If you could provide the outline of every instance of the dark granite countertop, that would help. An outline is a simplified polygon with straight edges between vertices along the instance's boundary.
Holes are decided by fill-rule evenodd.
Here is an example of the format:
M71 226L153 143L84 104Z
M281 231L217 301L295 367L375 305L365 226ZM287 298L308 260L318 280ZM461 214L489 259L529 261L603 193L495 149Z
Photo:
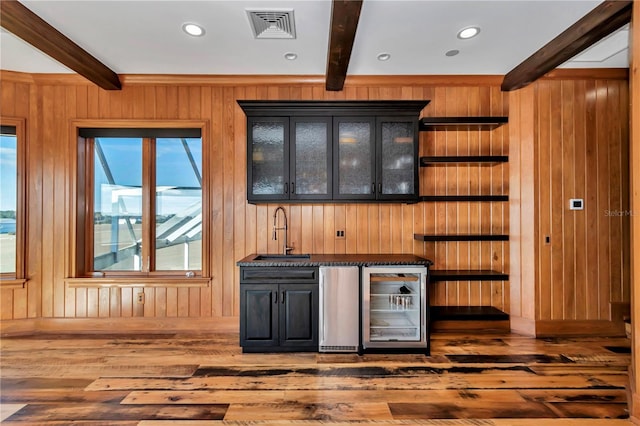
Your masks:
M406 254L309 254L307 259L298 254L290 255L286 257L281 255L262 255L265 256L274 256L264 259L255 259L260 255L256 254L251 254L237 262L237 266L252 267L289 267L312 266L375 266L398 265L408 265L431 266L433 261L418 256Z

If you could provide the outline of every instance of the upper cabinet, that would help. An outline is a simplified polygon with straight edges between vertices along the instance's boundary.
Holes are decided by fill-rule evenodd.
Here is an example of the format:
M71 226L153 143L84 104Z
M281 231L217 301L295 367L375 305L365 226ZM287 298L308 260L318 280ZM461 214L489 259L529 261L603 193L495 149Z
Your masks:
M330 198L332 189L331 138L331 120L323 117L248 117L248 161L247 166L248 200L256 202L279 200L320 200Z
M418 156L419 114L429 101L237 101L247 116L247 200L253 203L277 201L342 201L383 201L414 202L418 200Z

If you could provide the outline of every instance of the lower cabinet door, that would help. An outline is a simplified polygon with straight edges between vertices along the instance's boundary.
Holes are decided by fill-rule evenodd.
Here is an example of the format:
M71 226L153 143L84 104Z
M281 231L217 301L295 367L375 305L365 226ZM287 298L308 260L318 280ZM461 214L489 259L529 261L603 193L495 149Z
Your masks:
M241 294L240 303L241 326L240 335L240 344L244 347L270 347L279 345L278 330L279 293L277 284L242 284L240 290Z
M279 297L281 302L279 315L280 333L280 347L304 348L317 350L318 346L319 296L318 284L279 284L280 293Z

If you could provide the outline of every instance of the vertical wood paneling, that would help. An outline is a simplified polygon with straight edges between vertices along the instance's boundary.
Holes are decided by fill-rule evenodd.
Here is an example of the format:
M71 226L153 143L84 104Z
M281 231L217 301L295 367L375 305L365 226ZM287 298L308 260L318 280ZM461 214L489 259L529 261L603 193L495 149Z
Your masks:
M603 143L597 143L596 147L598 160L597 174L598 178L596 185L597 189L597 209L598 225L597 229L598 241L598 279L599 283L597 295L598 305L598 318L608 318L609 290L611 286L609 279L609 258L610 254L609 235L609 218L602 213L608 208L609 192L609 170L608 129L610 122L607 106L608 88L607 82L599 80L596 85L597 107L597 139ZM609 283L603 286L602 283Z
M539 277L539 270L536 266L541 254L539 241L541 237L539 230L540 212L537 182L540 173L536 167L540 160L537 153L539 144L536 132L536 123L539 113L535 103L539 87L531 86L524 89L510 93L509 125L510 129L509 147L510 161L510 197L511 233L514 237L511 243L511 270L510 279L511 283L510 304L512 311L512 327L519 331L530 333L535 332L530 328L536 318L540 301L537 284Z
M532 103L536 111L534 136L537 143L536 157L528 162L536 166L534 178L538 236L534 243L538 252L535 282L537 305L536 320L610 320L611 302L628 302L624 275L629 266L625 264L624 211L628 196L622 188L622 182L628 180L628 167L623 160L628 153L627 122L627 108L621 108L621 99L626 98L627 87L625 81L609 80L543 80L534 84L535 97ZM584 210L569 210L569 201L572 197L585 199ZM545 236L550 236L550 244L545 243ZM522 233L523 229L516 227L513 231ZM520 205L520 218L525 210Z
M71 233L72 221L64 220L64 246L63 244L64 255L60 261L62 277L71 276L70 263L66 259L75 258L75 249L70 239ZM66 164L64 169L68 172L60 174L66 188L72 188L76 181L72 177L76 170L73 166L73 161L71 157L76 153L76 149L70 150L70 144L65 143L64 146ZM76 313L78 307L76 303L76 289L66 289L62 280L62 288L64 293L65 301L64 316L71 317L81 316ZM63 115L66 117L75 116L77 109L77 101L76 88L72 86L64 87L66 100L66 110ZM65 217L68 217L76 204L70 195L72 190L63 190L64 197ZM79 308L84 309L83 305ZM67 132L67 138L69 137Z
M2 82L2 108L28 118L29 132L28 168L30 213L27 219L29 228L28 265L31 280L26 291L14 293L9 315L99 317L135 316L160 317L238 316L238 269L234 263L248 253L281 251L280 241L271 240L272 214L277 205L250 205L246 203L246 140L245 117L235 100L241 99L432 99L423 114L431 116L477 115L507 115L511 96L492 86L398 86L346 87L343 92L327 93L321 85L222 86L130 85L113 93L90 86L53 87ZM204 214L210 224L210 239L206 241L212 286L200 289L146 288L144 310L136 302L140 289L68 289L63 285L73 248L68 240L74 180L68 121L78 118L129 119L204 119L210 123L204 162L210 203ZM526 124L520 127L521 141L510 140L520 124L514 122L493 131L422 132L420 136L420 155L528 155L528 150L512 153L508 145L537 143L537 169L530 171L537 180L540 220L537 230L553 234L551 246L538 246L538 319L596 319L603 316L609 300L628 301L628 290L624 285L624 252L618 243L623 233L623 222L603 217L604 205L624 209L624 191L611 189L622 184L625 174L612 175L611 186L593 186L589 174L610 175L621 168L625 126L617 117L626 113L620 100L625 96L624 82L542 81L521 98L535 101L535 110L527 111L527 105L519 104L520 116L536 115L535 141ZM424 243L413 240L413 233L510 233L510 225L517 231L519 224L510 224L507 203L448 203L388 204L286 204L290 227L289 240L297 252L354 253L414 253L432 259L438 269L490 268L510 272L509 243L465 242ZM509 170L520 165L429 167L420 170L421 194L510 194ZM435 284L430 290L433 305L491 305L523 315L532 307L521 301L515 308L510 301L528 297L528 289L518 285L512 298L508 282L453 282ZM570 192L585 198L587 208L581 216L565 211ZM522 275L534 274L524 265L517 265ZM335 239L335 230L345 230L345 239ZM603 139L616 139L612 145L599 145ZM593 229L610 236L596 238ZM603 289L599 282L604 280L613 284ZM3 296L3 318L8 310Z
M634 117L631 117L630 108L631 106L630 101L631 94L627 82L619 82L620 88L620 116L632 118L626 123L619 121L620 131L620 138L622 142L620 163L622 171L621 178L621 188L620 186L622 211L630 213L634 211L631 207L631 172L629 165L632 159L631 146L633 142L631 138L631 131L630 127L634 126ZM622 247L619 248L622 252L622 258L620 268L622 271L621 293L621 301L631 301L631 269L633 265L631 251L631 214L622 218Z
M634 164L640 164L640 25L640 8L634 3L629 43L632 47L630 54L630 92L629 96L631 108L630 113L630 154L627 163ZM640 212L640 168L631 166L629 173L630 196L629 205L629 211L635 213L630 217L629 233L631 276L630 281L631 301L632 311L637 312L640 305L640 220L637 212ZM631 321L632 349L630 372L630 383L631 399L629 404L631 421L637 424L640 420L640 357L638 339L640 335L640 321L636 320Z
M55 138L53 164L53 190L49 210L54 217L53 221L55 225L53 229L53 253L58 253L62 255L52 257L52 274L54 282L54 316L61 317L65 315L65 286L64 281L68 256L67 248L68 242L67 211L68 202L67 195L67 174L71 169L69 161L68 138L68 125L56 125L54 130ZM66 107L66 87L57 85L54 89L55 102L54 117L56 123L66 123L67 112Z
M56 226L54 220L55 216L52 211L54 191L56 149L57 142L55 138L51 138L50 135L56 135L57 126L55 118L52 113L55 109L56 96L53 87L41 87L41 93L42 105L40 109L42 128L37 136L40 143L43 154L42 168L43 172L42 226L45 231L42 235L42 315L46 317L54 317L54 287L55 279L53 271L55 247L53 230Z
M577 81L575 87L573 125L575 141L573 168L574 172L574 190L575 198L581 198L586 200L586 178L588 171L586 164L586 94L586 85L584 81ZM577 319L577 312L586 312L587 306L587 276L586 249L588 228L585 214L574 215L573 226L570 230L575 236L572 267L574 268L574 287L573 319Z
M551 293L552 285L540 285L540 283L551 283L553 278L551 274L552 269L551 264L553 244L556 238L551 233L551 217L549 200L551 196L550 165L551 160L549 143L550 137L550 108L551 103L550 96L550 82L543 81L538 84L538 127L536 136L539 142L537 149L539 185L537 185L539 205L538 209L540 228L545 238L549 237L551 242L545 243L540 252L539 261L538 304L538 318L551 318L552 298Z
M424 216L423 233L447 234L466 233L509 233L507 207L503 203L440 202L436 203L422 203L420 214ZM421 191L422 195L508 194L508 165L500 165L491 167L475 165L429 166L421 170ZM423 243L422 251L417 252L433 260L435 269L494 269L508 272L508 263L505 259L509 243L451 242L438 243ZM431 103L425 110L425 114L430 116L507 115L505 95L493 87L446 87L435 88ZM491 131L470 130L425 132L422 139L421 155L508 155L508 134L499 129ZM508 282L447 282L434 284L431 291L432 304L437 305L492 305L509 312Z
M211 135L209 143L210 163L209 177L210 197L211 201L210 226L211 242L209 248L211 255L209 260L211 266L212 286L211 292L212 316L223 316L223 300L222 275L223 259L225 250L223 246L223 203L222 190L224 185L223 178L223 173L220 166L223 162L224 155L222 100L222 89L214 86L211 90L211 98L209 102L211 106Z
M562 135L562 129L563 123L561 113L562 98L561 81L550 81L549 144L546 149L550 154L549 172L550 196L547 200L550 217L551 247L550 259L551 263L550 280L553 284L550 289L550 311L551 319L562 319L563 315L563 267L565 262L563 248L564 224L563 220L564 204L564 188L562 184L556 184L562 182L564 172L562 155L564 142Z

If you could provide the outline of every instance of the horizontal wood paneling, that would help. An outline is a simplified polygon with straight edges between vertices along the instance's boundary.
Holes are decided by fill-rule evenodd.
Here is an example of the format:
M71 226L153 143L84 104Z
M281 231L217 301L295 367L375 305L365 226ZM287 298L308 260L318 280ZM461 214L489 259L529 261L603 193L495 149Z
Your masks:
M509 115L509 97L499 91L499 79L456 78L449 85L443 79L422 77L408 79L372 77L366 85L348 79L344 92L325 92L323 84L313 82L266 84L259 79L255 81L182 84L125 81L122 92L104 91L90 85L40 77L31 83L20 73L9 79L3 70L0 84L2 113L26 119L28 137L28 234L27 267L29 281L25 289L2 290L3 298L11 296L12 313L2 318L114 318L123 317L238 318L238 269L234 262L252 252L278 252L277 242L271 240L271 220L275 205L250 205L246 203L246 121L236 99L344 99L363 100L394 99L431 99L422 115ZM210 128L208 165L211 206L206 214L211 224L211 238L207 245L212 273L209 288L144 288L145 305L134 304L139 288L85 288L65 285L74 253L71 241L74 189L74 151L70 122L76 120L207 120ZM411 253L428 257L441 269L485 267L509 272L509 243L499 242L415 242L413 233L456 232L509 233L509 203L422 203L412 205L394 204L293 204L285 207L290 218L290 239L296 252L355 253ZM427 168L421 171L422 194L439 191L449 194L509 194L509 164L491 167L465 166ZM509 125L490 132L422 132L420 155L509 155ZM439 283L431 292L435 304L468 305L491 305L510 312L509 282ZM346 231L343 239L334 238L337 229ZM624 299L624 287L618 293Z

